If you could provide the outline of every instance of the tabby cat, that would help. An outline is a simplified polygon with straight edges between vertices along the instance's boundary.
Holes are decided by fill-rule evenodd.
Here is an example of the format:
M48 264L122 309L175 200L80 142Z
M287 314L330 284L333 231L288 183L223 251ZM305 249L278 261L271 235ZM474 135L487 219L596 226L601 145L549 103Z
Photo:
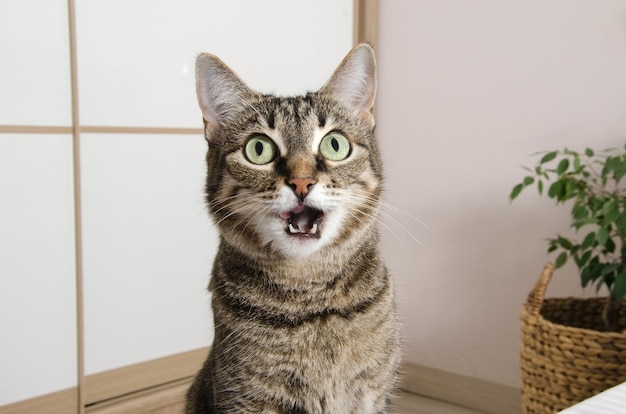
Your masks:
M400 358L399 335L392 282L378 252L377 218L381 200L381 161L374 135L373 105L376 91L376 64L372 48L365 44L352 49L320 91L296 97L278 97L253 91L216 56L201 53L196 64L197 90L208 142L206 194L209 210L220 232L220 242L209 286L215 323L215 336L211 352L187 393L186 413L321 413L346 414L388 413Z

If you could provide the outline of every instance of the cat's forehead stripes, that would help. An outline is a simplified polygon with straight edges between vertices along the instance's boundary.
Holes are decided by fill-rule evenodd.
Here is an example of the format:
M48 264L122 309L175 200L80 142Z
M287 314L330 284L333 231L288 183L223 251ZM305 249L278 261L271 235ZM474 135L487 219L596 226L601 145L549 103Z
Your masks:
M300 123L306 120L313 110L313 98L309 95L304 96L290 97L273 97L273 110L268 118L268 124L270 120L275 125L275 118L280 118L285 121Z
M264 110L257 112L256 123L262 127L262 132L274 140L282 156L284 156L288 153L289 149L286 143L288 141L292 142L296 141L301 143L314 141L318 146L320 141L318 125L326 125L326 115L317 112L312 94L305 95L307 96L287 97L265 97ZM315 153L317 150L317 146L315 146Z

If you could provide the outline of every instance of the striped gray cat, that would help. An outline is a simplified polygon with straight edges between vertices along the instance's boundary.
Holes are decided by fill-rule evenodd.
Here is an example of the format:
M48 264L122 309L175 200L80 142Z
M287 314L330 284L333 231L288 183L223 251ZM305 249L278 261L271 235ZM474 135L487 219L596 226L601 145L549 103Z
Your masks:
M208 142L206 194L210 213L221 235L209 286L215 323L215 337L208 358L187 393L186 414L213 413L388 413L400 358L399 333L392 283L378 251L377 219L381 201L381 161L374 135L373 105L376 91L376 66L373 50L366 44L353 48L320 91L296 97L279 97L254 92L216 56L201 53L196 65L197 90Z

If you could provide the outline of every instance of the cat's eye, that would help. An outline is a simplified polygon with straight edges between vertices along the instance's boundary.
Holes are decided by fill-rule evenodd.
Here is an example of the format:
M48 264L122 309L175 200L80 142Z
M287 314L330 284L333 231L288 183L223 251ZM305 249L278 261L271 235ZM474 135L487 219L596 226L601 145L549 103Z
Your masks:
M350 143L346 137L337 132L331 132L323 138L320 144L319 150L322 156L327 159L333 161L341 161L345 159L350 155L351 149Z
M268 137L264 135L255 135L247 141L244 149L244 153L247 160L254 164L259 165L267 164L274 160L277 152L275 143Z

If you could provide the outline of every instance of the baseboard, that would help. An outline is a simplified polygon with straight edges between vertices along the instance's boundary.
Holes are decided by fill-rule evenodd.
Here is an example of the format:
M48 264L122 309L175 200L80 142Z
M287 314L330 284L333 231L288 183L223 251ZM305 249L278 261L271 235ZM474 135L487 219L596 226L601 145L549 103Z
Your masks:
M405 362L402 367L402 375L400 387L403 391L473 409L489 414L519 414L521 410L521 392L518 388L443 370Z

